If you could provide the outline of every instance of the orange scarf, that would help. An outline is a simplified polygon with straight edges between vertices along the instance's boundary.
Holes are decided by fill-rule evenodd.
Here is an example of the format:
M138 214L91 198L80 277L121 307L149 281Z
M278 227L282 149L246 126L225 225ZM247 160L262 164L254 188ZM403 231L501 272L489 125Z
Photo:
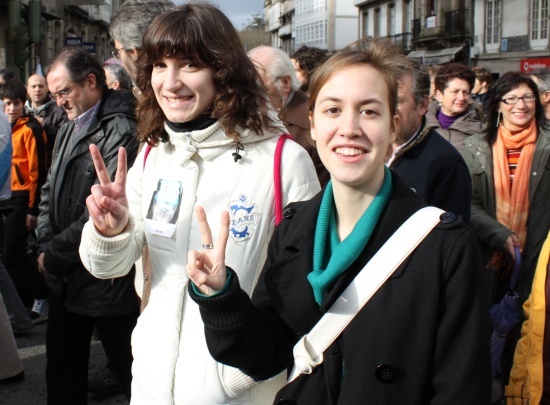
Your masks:
M522 251L526 238L526 224L529 208L529 184L530 174L537 136L537 128L535 120L532 120L530 126L522 131L513 133L503 126L499 126L497 138L492 148L493 153L494 178L496 201L496 219L515 233L520 243L520 247ZM521 151L512 185L510 188L510 175L507 154L509 149ZM495 253L490 263L491 267L501 267L497 264L502 265L506 256L505 252L500 251Z

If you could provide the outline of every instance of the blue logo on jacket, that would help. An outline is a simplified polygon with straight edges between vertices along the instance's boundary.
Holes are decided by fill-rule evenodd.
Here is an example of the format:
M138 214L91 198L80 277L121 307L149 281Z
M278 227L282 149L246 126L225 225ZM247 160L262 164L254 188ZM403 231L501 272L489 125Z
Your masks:
M249 203L249 198L245 195L241 195L238 200L230 201L228 210L230 215L229 231L230 236L236 243L247 239L251 237L257 225L259 214L256 209L256 204Z

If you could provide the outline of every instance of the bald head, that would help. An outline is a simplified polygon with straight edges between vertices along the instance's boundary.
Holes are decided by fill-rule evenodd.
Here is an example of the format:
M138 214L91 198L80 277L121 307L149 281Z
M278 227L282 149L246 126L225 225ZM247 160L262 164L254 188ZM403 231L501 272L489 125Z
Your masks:
M27 81L27 93L31 101L33 108L37 108L46 103L47 103L48 89L45 77L35 74L29 77Z

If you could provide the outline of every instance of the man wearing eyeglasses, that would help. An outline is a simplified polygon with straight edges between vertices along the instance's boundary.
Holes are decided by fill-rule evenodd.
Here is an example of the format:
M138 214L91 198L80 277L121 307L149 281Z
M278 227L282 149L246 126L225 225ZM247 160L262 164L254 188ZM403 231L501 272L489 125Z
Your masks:
M135 159L138 147L133 107L121 94L107 88L104 69L94 57L79 47L65 47L53 60L47 75L51 96L65 111L69 119L58 131L51 169L42 190L38 223L39 269L46 277L50 290L50 304L46 343L47 358L46 375L48 403L55 404L87 403L88 357L93 328L97 329L114 372L122 383L126 395L130 397L131 369L132 360L130 338L139 313L139 302L134 287L134 271L117 280L103 281L95 278L82 266L78 253L82 229L88 218L85 202L93 185L99 180L89 153L89 145L93 143L101 150L109 175L113 178L117 167L119 147L125 148L130 166Z
M136 62L142 48L142 37L147 27L154 17L174 7L174 3L169 0L157 0L153 1L145 0L127 0L121 5L116 14L112 18L109 30L110 35L113 40L115 49L112 53L113 57L120 59L123 65L135 84L136 77L137 73ZM140 91L134 84L133 92L136 97L139 97Z

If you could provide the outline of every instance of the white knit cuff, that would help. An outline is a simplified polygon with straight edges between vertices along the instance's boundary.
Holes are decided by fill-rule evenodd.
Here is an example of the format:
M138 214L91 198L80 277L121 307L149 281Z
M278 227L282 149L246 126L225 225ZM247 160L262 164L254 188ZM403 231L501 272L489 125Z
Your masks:
M133 236L135 227L135 221L130 214L127 225L121 234L111 237L107 237L101 234L96 228L91 221L89 222L90 228L88 243L88 250L103 255L107 255L117 253L125 249L128 245Z

